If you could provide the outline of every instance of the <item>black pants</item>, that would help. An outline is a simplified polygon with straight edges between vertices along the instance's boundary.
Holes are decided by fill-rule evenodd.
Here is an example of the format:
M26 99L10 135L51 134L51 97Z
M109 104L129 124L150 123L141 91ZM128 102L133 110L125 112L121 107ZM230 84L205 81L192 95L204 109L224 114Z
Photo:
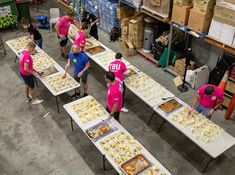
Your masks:
M113 114L113 116L118 122L119 119L120 111L116 112ZM106 106L106 110L110 115L111 111L108 107L107 108Z
M123 97L123 100L122 107L124 107L125 97L126 87L124 81L122 85L123 87L123 95L122 93Z

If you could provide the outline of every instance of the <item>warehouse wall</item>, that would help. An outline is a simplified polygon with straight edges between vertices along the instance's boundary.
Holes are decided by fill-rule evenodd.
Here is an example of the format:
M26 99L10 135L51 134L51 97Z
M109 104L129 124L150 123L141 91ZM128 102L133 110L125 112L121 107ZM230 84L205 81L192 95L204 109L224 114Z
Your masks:
M205 42L203 40L199 39L193 37L192 40L191 44L193 56L201 63L205 64L209 66L211 70L214 68L217 62L218 57L221 57L223 54L223 49L221 49Z

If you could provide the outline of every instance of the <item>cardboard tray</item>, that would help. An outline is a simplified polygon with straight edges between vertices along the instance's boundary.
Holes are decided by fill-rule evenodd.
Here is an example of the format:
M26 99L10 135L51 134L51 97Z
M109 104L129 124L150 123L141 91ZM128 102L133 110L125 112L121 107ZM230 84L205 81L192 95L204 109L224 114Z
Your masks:
M92 55L94 55L102 52L105 51L105 50L106 49L101 46L97 46L86 50L86 52L87 52Z

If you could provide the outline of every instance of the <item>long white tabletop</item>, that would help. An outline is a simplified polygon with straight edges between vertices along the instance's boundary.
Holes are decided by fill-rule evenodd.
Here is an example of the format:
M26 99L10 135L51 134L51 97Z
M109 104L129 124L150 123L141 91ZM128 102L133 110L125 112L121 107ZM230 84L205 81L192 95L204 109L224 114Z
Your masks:
M104 137L97 141L93 141L88 137L101 153L106 156L106 158L120 175L121 174L123 173L121 169L120 170L120 165L119 165L110 157L108 155L104 149L102 147L99 142L106 138L106 137L116 133L118 131L124 131L124 132L132 137L130 133L124 128L114 119L113 118L107 123L112 127L114 127L118 129L108 135L104 136ZM87 129L99 123L103 120L106 120L108 116L108 113L102 117L98 119L85 124L80 120L78 114L73 110L72 106L78 102L84 100L84 98L72 102L65 105L64 104L64 109L68 112L70 116L76 123L86 135L86 129ZM152 164L153 165L157 166L161 171L168 175L170 175L169 171L163 166L162 167L161 163L157 160L139 143L141 145L142 149L140 153L144 155ZM85 98L89 98L92 96L87 96L89 97L85 97Z
M183 134L191 140L203 150L213 158L215 158L222 154L224 152L235 144L235 138L233 137L225 131L220 135L216 136L214 140L210 142L207 143L201 140L196 138L190 130L182 125L181 125L176 121L172 120L170 116L175 115L181 111L186 107L190 107L188 105L179 99L176 99L181 103L184 107L180 109L176 111L169 115L165 115L161 110L159 110L158 106L154 107L154 111L167 121L177 129Z

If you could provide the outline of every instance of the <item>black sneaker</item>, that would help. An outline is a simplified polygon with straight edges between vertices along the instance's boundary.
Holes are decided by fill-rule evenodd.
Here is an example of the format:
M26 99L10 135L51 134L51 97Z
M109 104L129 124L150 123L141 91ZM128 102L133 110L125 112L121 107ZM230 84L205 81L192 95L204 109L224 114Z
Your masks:
M80 96L80 92L78 93L76 93L71 96L73 98L75 98L77 95L79 97Z
M83 96L84 97L88 96L88 94L86 93L84 93Z

